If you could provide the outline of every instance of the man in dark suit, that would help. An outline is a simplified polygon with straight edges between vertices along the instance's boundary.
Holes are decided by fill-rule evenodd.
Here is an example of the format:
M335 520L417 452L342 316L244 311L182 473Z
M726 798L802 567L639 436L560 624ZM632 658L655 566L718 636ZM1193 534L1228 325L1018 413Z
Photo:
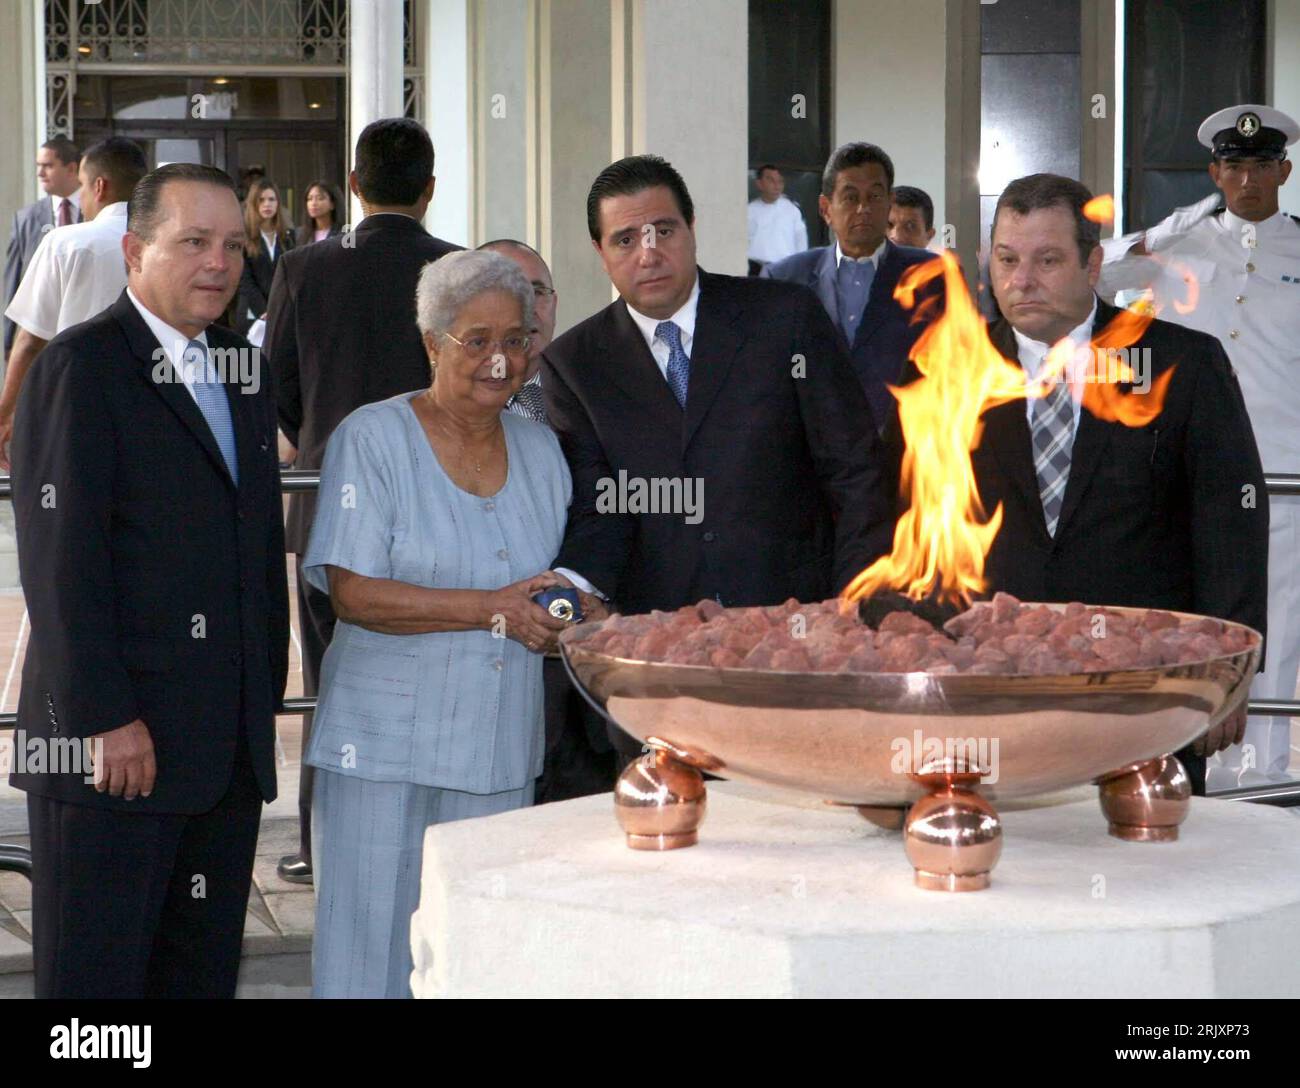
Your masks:
M863 392L816 297L804 287L768 280L708 274L696 266L693 204L679 173L657 156L639 156L615 162L598 176L588 196L588 232L621 298L556 339L543 355L543 385L548 412L573 473L573 501L557 570L584 588L591 584L626 613L675 608L707 597L729 606L820 600L837 591L890 546L894 487L881 470L877 438ZM649 513L635 494L658 493Z
M274 723L287 673L288 615L274 414L269 377L245 340L210 322L224 310L240 278L242 222L231 179L211 167L175 163L145 176L132 193L123 247L129 287L111 308L53 338L30 371L17 410L13 486L21 576L32 625L17 718L25 747L64 759L16 768L10 781L27 792L33 856L33 935L37 997L234 996L261 806L275 797ZM83 741L90 741L96 782L78 758Z
M434 151L426 131L414 120L396 117L368 124L358 139L349 187L360 200L364 218L354 230L284 254L276 268L268 309L265 347L275 376L280 426L296 450L296 468L320 469L327 441L338 424L357 407L429 385L429 363L416 322L415 291L422 266L461 247L429 235L420 224L434 192ZM316 695L321 661L336 622L328 595L312 587L301 574L301 558L307 549L316 498L311 492L290 498L285 546L298 558L298 596L305 695ZM310 817L312 769L303 762L300 775L300 853L280 859L281 877L299 883L311 882ZM309 739L312 715L303 718L303 751Z
M1141 428L1101 420L1086 408L1089 382L1084 364L1097 358L1084 350L1044 397L1005 403L984 413L982 440L971 459L985 510L1003 509L1003 521L985 565L990 591L1004 590L1026 600L1156 608L1206 614L1266 629L1268 507L1260 460L1239 387L1222 347L1213 337L1156 319L1127 351L1138 393L1172 369L1159 415ZM1082 214L1091 193L1077 181L1053 175L1035 175L1012 182L999 199L993 225L990 279L1003 318L990 328L990 338L1002 354L1038 376L1047 350L1065 337L1084 347L1121 313L1094 295L1102 259L1098 226ZM1204 757L1239 740L1245 724L1244 710L1179 753L1199 794L1204 792ZM1105 375L1110 363L1103 358L1095 373Z
M893 294L905 269L936 257L927 250L896 245L886 237L894 172L892 161L882 149L869 143L849 143L836 150L825 167L818 207L835 240L832 244L807 250L766 266L761 276L803 284L813 290L821 301L867 395L878 432L885 432L896 416L896 403L886 387L899 381L912 347L924 327L917 309L904 310ZM938 280L921 294L923 298L937 291Z
M47 141L38 149L36 162L38 179L44 195L38 200L15 212L9 236L4 278L4 309L8 307L41 240L52 228L82 222L79 199L79 175L80 151L68 137L56 136ZM7 358L18 329L14 322L4 318L4 353Z

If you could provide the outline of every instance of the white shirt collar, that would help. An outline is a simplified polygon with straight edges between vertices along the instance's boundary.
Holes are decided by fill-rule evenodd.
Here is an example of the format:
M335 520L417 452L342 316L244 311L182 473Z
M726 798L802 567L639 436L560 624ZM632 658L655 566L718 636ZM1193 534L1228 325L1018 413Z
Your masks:
M125 201L119 201L105 206L100 209L95 218L96 221L114 217L126 218L128 214L128 203Z
M683 348L689 356L689 345L693 338L700 288L698 272L690 295L684 304L667 320L676 324L681 331L681 340ZM655 331L661 320L642 314L627 303L627 309L652 351L655 338Z
M1029 338L1013 327L1013 332L1017 343L1019 363L1030 378L1037 377L1047 354L1053 345ZM1097 308L1097 300L1094 294L1091 310L1087 317L1067 335L1077 348L1085 347L1090 343L1092 326L1095 320ZM1073 380L1075 376L1072 372L1066 374L1071 380L1072 387L1077 383Z
M193 380L200 376L181 364L184 352L190 339L184 333L168 324L145 307L128 287L126 291L128 297L158 342L176 374L190 393L194 397ZM202 330L194 339L203 344L207 349L206 330Z
M854 260L863 263L870 262L874 270L879 271L879 261L886 247L888 239L884 239L874 252L869 257L861 258L848 258L841 249L837 239L835 245L836 269L845 260Z
M80 212L80 191L78 190L68 197L63 197L53 194L48 194L51 201L52 212L56 220L61 201L65 199L70 201L76 210Z
M1257 236L1268 236L1282 229L1286 224L1287 216L1280 210L1263 221L1253 222L1241 218L1225 208L1221 220L1223 228L1237 238L1243 237L1243 231L1249 229L1254 231Z

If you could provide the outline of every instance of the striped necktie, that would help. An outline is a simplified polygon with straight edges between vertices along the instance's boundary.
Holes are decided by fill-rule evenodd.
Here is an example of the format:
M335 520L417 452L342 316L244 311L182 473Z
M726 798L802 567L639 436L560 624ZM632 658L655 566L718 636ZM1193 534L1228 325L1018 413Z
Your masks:
M656 326L655 337L667 345L670 351L666 374L667 381L680 406L684 408L686 403L689 380L690 361L681 343L681 328L672 321L663 321Z
M1057 529L1070 470L1073 439L1073 405L1069 383L1058 378L1044 396L1033 403L1031 437L1035 466L1047 530L1053 538Z
M234 482L239 483L238 461L230 407L225 387L218 377L215 366L211 362L206 346L200 341L190 339L185 350L184 361L188 371L187 376L193 375L192 388L196 401L215 439Z

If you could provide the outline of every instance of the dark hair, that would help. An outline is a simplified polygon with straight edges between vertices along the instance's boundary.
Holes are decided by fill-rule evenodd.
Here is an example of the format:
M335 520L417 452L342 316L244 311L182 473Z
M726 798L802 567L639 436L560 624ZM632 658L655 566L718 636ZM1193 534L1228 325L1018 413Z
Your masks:
M119 200L128 198L139 181L148 171L147 161L141 147L130 139L115 136L107 138L92 145L82 156L82 166L88 179L102 177L107 180L112 191Z
M756 179L761 179L766 171L771 170L779 172L779 167L772 163L764 163L758 167L755 175Z
M144 175L136 185L129 199L127 230L148 241L152 239L158 225L162 191L168 183L179 182L206 184L226 189L236 195L235 183L225 172L212 166L189 163L170 163Z
M316 229L315 221L307 211L307 199L313 189L321 189L330 197L333 206L330 213L332 227L341 225L343 212L343 199L340 192L336 186L324 180L317 180L310 183L304 190L304 198L303 227L310 232Z
M1075 236L1081 265L1086 265L1091 253L1100 243L1100 224L1087 219L1083 213L1084 205L1093 198L1090 190L1080 182L1060 175L1041 173L1016 179L1009 184L998 198L990 234L990 243L995 232L999 213L1004 207L1021 216L1036 210L1057 207L1067 208L1073 213L1075 224Z
M277 239L277 245L282 249L290 233L288 218L280 191L272 179L266 176L262 176L251 183L246 194L243 207L245 234L244 248L247 258L254 258L260 253L261 239L261 216L258 206L263 194L268 190L275 194L277 202L274 232Z
M653 187L663 186L668 188L672 194L685 223L689 226L694 223L694 206L683 179L671 164L659 156L646 154L624 158L607 166L597 177L590 188L587 200L587 220L590 237L596 242L600 242L600 203L607 198L638 193Z
M833 152L824 169L822 179L822 194L828 198L833 196L838 175L844 170L873 163L880 164L886 175L887 188L892 189L894 182L894 167L892 161L886 152L878 146L863 142L854 142L842 145Z
M925 226L927 230L933 229L934 223L934 211L932 199L924 190L910 186L897 186L892 191L891 197L892 203L901 207L920 208L922 212Z
M434 168L434 149L426 130L415 120L407 118L385 118L371 123L364 128L357 141L355 152L355 172L361 197L369 204L409 207L417 203L428 184Z
M81 152L77 145L67 137L62 135L57 135L40 144L41 148L52 150L63 165L71 165L79 163L81 156Z

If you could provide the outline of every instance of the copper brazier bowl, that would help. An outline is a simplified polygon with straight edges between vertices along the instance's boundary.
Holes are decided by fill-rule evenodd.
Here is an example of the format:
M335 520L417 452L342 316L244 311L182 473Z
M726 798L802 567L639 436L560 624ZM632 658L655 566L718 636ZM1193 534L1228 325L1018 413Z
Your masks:
M921 886L961 891L983 887L1000 848L1001 829L991 802L1097 782L1112 834L1125 839L1155 841L1174 839L1191 795L1186 775L1172 753L1220 722L1244 700L1258 664L1261 640L1255 631L1249 649L1186 664L1040 676L909 673L816 673L685 665L614 657L582 648L584 639L601 625L591 622L564 632L560 648L575 682L611 721L647 746L648 753L626 770L615 791L616 809L631 846L646 850L694 844L706 801L703 785L683 785L683 770L780 787L852 807L878 823L897 826L907 806L906 847ZM1108 607L1138 617L1147 610Z

